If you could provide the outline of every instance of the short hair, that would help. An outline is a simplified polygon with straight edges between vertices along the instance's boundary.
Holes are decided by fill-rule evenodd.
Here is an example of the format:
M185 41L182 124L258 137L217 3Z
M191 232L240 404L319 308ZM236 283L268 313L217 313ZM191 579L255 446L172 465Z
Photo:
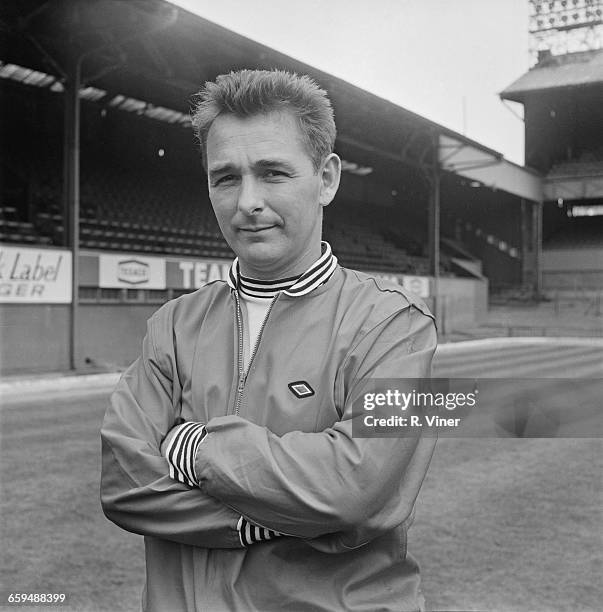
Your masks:
M315 81L306 75L299 75L281 70L255 70L243 69L218 76L214 82L207 81L196 97L192 115L193 128L201 146L203 165L207 170L207 137L214 120L221 114L230 114L240 117L247 117L276 111L289 110L298 121L304 141L313 164L314 170L317 171L325 157L333 152L336 135L336 130L332 105L325 91L319 87Z

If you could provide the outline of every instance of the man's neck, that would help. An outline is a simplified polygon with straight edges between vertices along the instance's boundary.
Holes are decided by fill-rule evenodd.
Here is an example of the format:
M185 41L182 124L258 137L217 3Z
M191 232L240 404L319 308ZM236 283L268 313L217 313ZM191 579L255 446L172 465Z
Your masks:
M281 268L261 270L249 265L239 258L239 267L241 275L251 279L270 281L276 281L280 279L298 278L320 258L322 251L321 241L317 245L303 253L303 255L292 264Z

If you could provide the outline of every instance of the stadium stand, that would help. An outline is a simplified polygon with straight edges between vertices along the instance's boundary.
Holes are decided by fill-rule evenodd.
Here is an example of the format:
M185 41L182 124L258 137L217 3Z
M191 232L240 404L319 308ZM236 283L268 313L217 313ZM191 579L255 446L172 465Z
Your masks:
M177 148L190 148L190 131L158 124L147 119L116 111L109 112L96 104L87 101L83 106L84 122L89 137L83 142L80 193L80 248L96 250L230 259L233 255L221 234L207 197L197 151L191 151L191 158L168 160L170 149L160 157L158 144L178 140ZM403 213L393 208L382 209L339 200L326 209L324 235L332 244L343 265L363 270L420 275L428 274L428 262L425 256L426 229L424 220L404 215L405 232L398 230ZM64 242L64 221L62 198L62 160L51 147L60 143L60 133L53 130L46 146L15 147L14 155L2 157L4 175L8 176L15 167L13 194L5 185L0 228L2 242L61 246ZM34 114L38 112L37 105L45 107L44 114L51 115L54 101L52 94L36 91ZM26 116L18 115L14 128L24 133L33 131ZM440 265L441 275L453 275L450 257L444 253ZM9 94L20 100L27 95L26 88L11 85ZM128 135L117 147L106 135L125 131ZM60 125L60 118L56 109L53 124Z
M79 210L79 257L72 269L78 273L77 299L70 310L64 281L59 303L2 304L2 315L12 318L6 352L22 344L22 335L46 338L49 346L61 346L63 353L22 352L9 369L71 366L109 360L126 364L134 353L146 320L161 301L194 289L213 278L221 278L233 254L221 236L209 202L188 115L190 98L204 80L238 67L281 68L311 75L330 92L339 125L336 149L346 163L338 197L325 211L324 234L344 266L385 274L397 282L420 292L441 322L441 330L477 320L487 308L488 284L521 282L520 216L525 211L517 191L500 184L484 183L476 190L461 169L437 168L442 138L498 162L502 156L478 143L370 93L227 30L162 1L111 3L111 11L101 10L105 3L47 2L32 14L18 2L7 11L12 55L0 58L0 87L5 103L0 132L1 241L9 245L53 247L42 255L50 261L57 254L69 262L72 236L69 211ZM128 285L129 279L103 276L108 269L113 275L124 260L135 260L139 266L163 265L166 278L144 286ZM68 105L75 78L74 63L85 54L80 92L79 173L67 146L76 117ZM437 226L429 221L440 201L441 220L439 253L431 239ZM439 260L439 285L429 261ZM151 38L137 35L160 27ZM32 42L43 41L46 56ZM140 257L112 257L124 253Z
M571 29L552 30L540 33L551 37L552 48L540 47L537 64L501 92L501 98L524 105L526 164L544 175L543 190L544 203L542 221L541 284L544 297L557 300L560 295L571 300L600 300L603 289L603 227L601 213L603 209L603 149L600 142L603 128L603 49L598 48L569 52L560 51L565 47L554 42L563 41ZM553 14L562 9L561 5L550 3L547 9ZM587 30L578 22L576 32Z
M603 48L555 55L550 52L542 52L536 65L500 93L502 98L522 103L525 110L526 164L536 169L545 176L542 234L543 288L548 295L556 295L560 291L577 298L601 294L603 290L603 164L603 148L600 143L603 130ZM580 215L573 213L577 207L585 211Z

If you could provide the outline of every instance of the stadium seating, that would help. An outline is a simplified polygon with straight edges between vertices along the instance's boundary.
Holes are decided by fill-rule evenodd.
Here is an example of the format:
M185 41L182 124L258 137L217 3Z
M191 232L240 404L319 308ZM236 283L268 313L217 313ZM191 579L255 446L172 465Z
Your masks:
M324 238L330 242L342 265L361 270L416 275L428 275L428 259L416 253L424 250L421 242L423 231L420 227L409 226L408 219L394 221L392 209L381 210L377 207L368 207L370 214L367 213L367 206L337 201L326 209L323 230ZM440 271L442 275L450 274L450 260L445 256L441 260ZM407 232L396 229L396 226L405 224Z
M547 249L569 249L592 248L594 247L603 248L603 217L585 218L575 218L549 235L544 235L543 247Z
M86 249L208 258L232 258L233 254L221 234L198 172L181 171L173 165L160 172L153 172L143 161L139 163L125 157L108 161L99 149L82 155L80 189L80 247ZM325 210L324 237L330 242L342 265L362 270L401 274L428 275L428 260L423 254L425 250L425 228L414 225L405 217L403 223L392 218L393 210L344 202L337 202ZM29 177L29 202L17 202L15 206L3 206L0 224L0 239L5 243L63 245L65 221L63 214L61 157L45 152L30 167L36 173ZM450 257L442 254L441 275L451 275ZM396 228L405 227L405 233Z

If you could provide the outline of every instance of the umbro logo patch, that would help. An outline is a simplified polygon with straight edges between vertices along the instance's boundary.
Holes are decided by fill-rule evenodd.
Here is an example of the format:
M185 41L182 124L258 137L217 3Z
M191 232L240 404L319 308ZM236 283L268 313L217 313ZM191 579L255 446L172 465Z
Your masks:
M291 391L297 398L302 399L308 397L313 396L315 393L311 386L307 382L303 381L296 381L288 384L288 386Z

